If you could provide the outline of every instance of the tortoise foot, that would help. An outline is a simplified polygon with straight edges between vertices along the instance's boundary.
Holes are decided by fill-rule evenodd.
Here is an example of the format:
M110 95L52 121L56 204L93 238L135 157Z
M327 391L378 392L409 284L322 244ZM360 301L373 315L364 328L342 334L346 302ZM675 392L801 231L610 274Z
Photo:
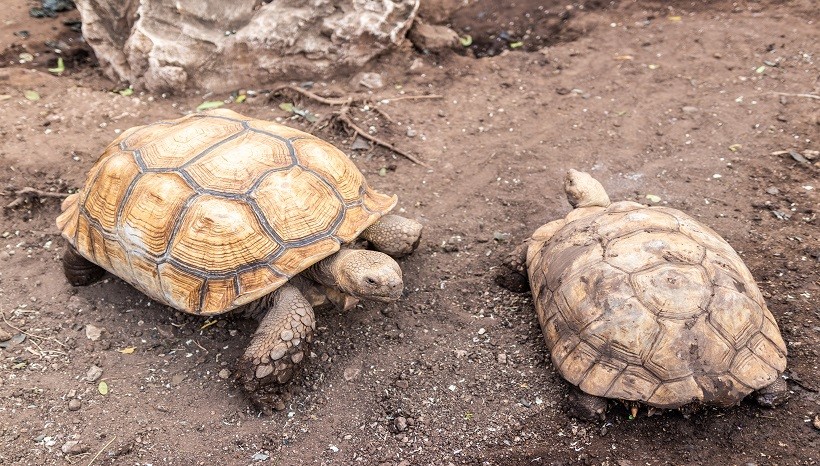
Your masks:
M265 385L276 384L283 384L289 381L309 351L308 346L311 340L315 326L313 310L310 304L295 286L286 284L275 291L271 298L271 306L261 319L259 326L246 350L237 363L237 379L247 392L252 394Z
M761 406L765 408L773 408L785 402L789 397L789 393L787 383L782 377L778 376L776 380L771 384L758 390L756 393L755 401Z
M583 392L574 386L568 397L568 410L570 415L580 419L593 421L596 420L604 420L608 406L608 402L605 398L594 396Z
M93 283L99 280L105 273L104 269L81 256L72 245L67 245L62 260L64 273L69 283L73 286L85 286Z
M365 229L361 237L367 240L377 250L394 257L401 257L412 253L419 245L423 228L422 224L414 220L403 217L393 214L383 215L376 223Z

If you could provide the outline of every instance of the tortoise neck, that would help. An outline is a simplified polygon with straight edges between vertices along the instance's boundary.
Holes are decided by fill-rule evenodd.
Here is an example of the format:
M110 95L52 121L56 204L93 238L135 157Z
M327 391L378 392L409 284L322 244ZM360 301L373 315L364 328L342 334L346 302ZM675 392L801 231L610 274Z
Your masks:
M303 275L312 280L325 286L337 289L339 286L337 277L339 277L339 269L343 260L351 251L342 249L332 255L321 260L302 272Z

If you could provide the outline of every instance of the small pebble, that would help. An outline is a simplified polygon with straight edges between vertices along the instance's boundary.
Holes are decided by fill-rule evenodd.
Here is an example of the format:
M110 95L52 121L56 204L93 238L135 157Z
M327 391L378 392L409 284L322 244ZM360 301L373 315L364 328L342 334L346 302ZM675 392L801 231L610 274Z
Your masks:
M99 367L93 364L88 370L86 376L86 380L89 382L94 382L98 380L102 376L103 370Z
M89 447L81 444L79 440L71 440L66 442L61 446L61 450L64 454L69 455L76 455L80 454L85 453L89 450Z
M69 411L77 411L81 408L82 404L80 400L79 400L75 398L70 400L69 399L68 406Z
M480 328L477 333L480 335L484 335L486 333L486 329L482 328Z
M406 389L410 386L409 385L408 381L404 380L398 380L395 382L395 386L402 389Z
M222 379L227 379L230 377L231 373L230 371L226 369L223 369L219 371L218 376Z
M820 430L820 415L816 415L813 421L813 425L815 429Z
M89 324L85 328L85 333L87 338L92 341L96 341L100 339L102 334L102 329L93 325Z
M398 433L399 432L403 432L407 427L407 419L403 417L399 416L401 417L397 417L394 421L394 425Z
M499 364L506 364L507 362L507 355L504 353L499 353L497 356L497 360Z
M766 193L773 195L779 194L779 189L775 187L770 187L766 189Z
M0 342L4 342L10 340L12 337L12 335L4 329L0 328Z

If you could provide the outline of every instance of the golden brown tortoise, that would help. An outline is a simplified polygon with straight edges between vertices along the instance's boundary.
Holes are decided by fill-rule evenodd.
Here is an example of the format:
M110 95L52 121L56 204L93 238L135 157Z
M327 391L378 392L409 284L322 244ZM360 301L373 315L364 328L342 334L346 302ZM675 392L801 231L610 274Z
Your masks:
M85 186L65 200L57 224L68 244L63 259L64 273L72 285L86 285L101 277L105 268L155 300L190 314L213 315L231 311L244 312L259 319L259 326L237 365L238 380L251 393L270 382L285 383L306 355L315 327L313 308L304 295L322 285L348 296L385 302L397 301L403 290L402 272L394 258L411 253L419 243L422 227L418 222L388 213L396 204L398 198L375 192L348 157L326 141L279 124L247 117L221 109L129 129L111 143L89 172ZM368 241L377 251L342 248L359 237Z

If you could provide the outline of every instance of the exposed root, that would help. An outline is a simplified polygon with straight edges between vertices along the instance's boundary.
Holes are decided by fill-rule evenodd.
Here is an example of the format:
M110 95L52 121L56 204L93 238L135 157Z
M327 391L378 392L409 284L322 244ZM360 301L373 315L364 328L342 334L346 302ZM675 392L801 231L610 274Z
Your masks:
M337 111L333 112L331 116L316 122L313 127L324 127L324 123L329 119L337 121L357 135L377 145L385 148L417 164L427 168L431 167L411 154L399 149L393 144L371 135L356 124L350 114L351 107L355 105L367 105L391 123L396 123L386 112L374 104L372 99L366 96L330 97L324 97L297 86L287 85L275 88L271 91L270 96L280 94L284 91L293 91L309 99L324 105L342 107ZM402 100L441 99L441 95L427 95L409 96L405 95L389 98L385 98L377 101L387 103Z

